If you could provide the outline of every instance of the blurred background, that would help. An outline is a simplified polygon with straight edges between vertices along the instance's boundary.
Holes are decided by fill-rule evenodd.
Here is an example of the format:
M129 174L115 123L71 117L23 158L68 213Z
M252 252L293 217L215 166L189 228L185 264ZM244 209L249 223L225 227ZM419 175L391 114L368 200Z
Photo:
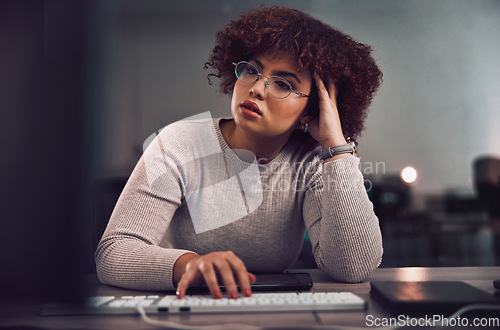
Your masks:
M89 106L98 111L95 130L99 140L96 175L100 178L111 178L119 186L120 177L127 177L140 157L144 140L156 130L170 123L209 110L214 117L230 116L230 97L219 94L217 82L209 86L203 67L214 45L216 31L241 13L261 3L284 5L304 11L341 30L358 40L373 46L374 55L384 74L384 82L371 108L367 121L367 128L360 140L359 153L369 195L373 202L383 230L385 252L383 266L444 266L500 264L499 220L500 96L500 2L493 0L451 0L429 1L414 0L360 1L356 0L262 1L92 1L88 42ZM300 265L308 262L306 255Z
M384 82L371 107L364 134L359 140L360 169L364 174L366 187L380 221L384 242L383 266L467 266L500 265L500 33L500 0L395 0L377 1L343 0L258 1L202 0L171 1L167 0L0 0L0 92L2 160L1 165L0 231L1 289L4 298L37 293L45 297L70 299L75 296L70 287L80 288L82 281L76 274L95 271L93 253L123 186L141 155L144 141L157 130L177 120L208 111L215 117L230 116L229 97L219 93L217 83L210 85L203 67L213 49L216 32L242 12L263 3L289 6L306 12L374 47L374 55L384 74ZM294 267L314 267L307 235L302 255Z

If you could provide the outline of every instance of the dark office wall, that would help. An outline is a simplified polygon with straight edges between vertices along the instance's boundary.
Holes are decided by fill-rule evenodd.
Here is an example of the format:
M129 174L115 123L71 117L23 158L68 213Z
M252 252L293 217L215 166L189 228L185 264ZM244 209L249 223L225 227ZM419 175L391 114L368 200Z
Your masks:
M0 289L2 299L17 298L21 299L68 300L79 296L81 255L80 244L83 220L79 217L83 215L81 207L83 192L84 169L88 160L81 151L84 134L81 81L83 60L84 1L64 1L15 0L0 2L0 33L1 37L0 70L0 106L2 113L0 121L1 167L0 278Z

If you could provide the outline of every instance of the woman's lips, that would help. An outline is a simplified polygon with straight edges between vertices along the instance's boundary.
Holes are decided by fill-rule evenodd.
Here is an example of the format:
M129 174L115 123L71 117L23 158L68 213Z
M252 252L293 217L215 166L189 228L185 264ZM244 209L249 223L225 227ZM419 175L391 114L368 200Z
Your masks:
M252 101L246 100L240 104L240 108L243 114L244 115L248 117L257 118L261 116L262 114L258 105Z

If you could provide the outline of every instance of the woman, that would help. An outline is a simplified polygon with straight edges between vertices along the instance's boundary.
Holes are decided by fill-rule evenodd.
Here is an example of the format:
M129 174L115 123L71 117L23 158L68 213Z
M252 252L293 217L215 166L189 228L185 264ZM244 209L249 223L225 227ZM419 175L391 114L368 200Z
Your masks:
M231 119L178 121L164 129L146 151L134 170L117 204L96 252L97 271L101 282L128 288L155 290L176 290L179 298L183 297L188 286L206 282L214 298L222 298L219 283L224 285L229 297L238 298L237 282L244 296L251 296L250 284L257 280L251 272L281 272L294 263L300 252L305 231L309 233L317 266L337 281L362 282L381 263L382 243L378 222L364 188L362 175L358 168L359 161L349 140L360 135L368 106L380 84L382 75L370 54L370 47L356 42L342 33L299 11L277 7L261 7L243 15L218 32L216 44L207 66L215 70L210 76L221 78L221 91L232 95ZM215 189L219 184L236 186L236 190ZM217 147L206 143L213 138Z

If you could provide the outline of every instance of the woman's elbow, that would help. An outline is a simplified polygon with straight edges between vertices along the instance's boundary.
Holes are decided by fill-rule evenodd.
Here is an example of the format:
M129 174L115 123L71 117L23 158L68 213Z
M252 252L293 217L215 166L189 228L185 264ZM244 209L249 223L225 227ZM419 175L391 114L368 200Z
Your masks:
M111 285L116 285L115 280L117 277L116 275L117 271L117 267L113 265L113 259L109 252L110 247L100 243L96 250L94 258L96 269L97 276L101 283Z
M358 283L366 281L370 276L373 272L376 269L380 266L382 258L382 250L376 257L375 257L360 263L359 260L344 260L340 262L335 262L329 265L327 264L318 264L319 268L326 272L330 277L336 281L347 283Z
M97 276L101 283L106 284L111 284L111 280L112 278L109 265L105 262L103 260L97 253L95 257L96 270Z

